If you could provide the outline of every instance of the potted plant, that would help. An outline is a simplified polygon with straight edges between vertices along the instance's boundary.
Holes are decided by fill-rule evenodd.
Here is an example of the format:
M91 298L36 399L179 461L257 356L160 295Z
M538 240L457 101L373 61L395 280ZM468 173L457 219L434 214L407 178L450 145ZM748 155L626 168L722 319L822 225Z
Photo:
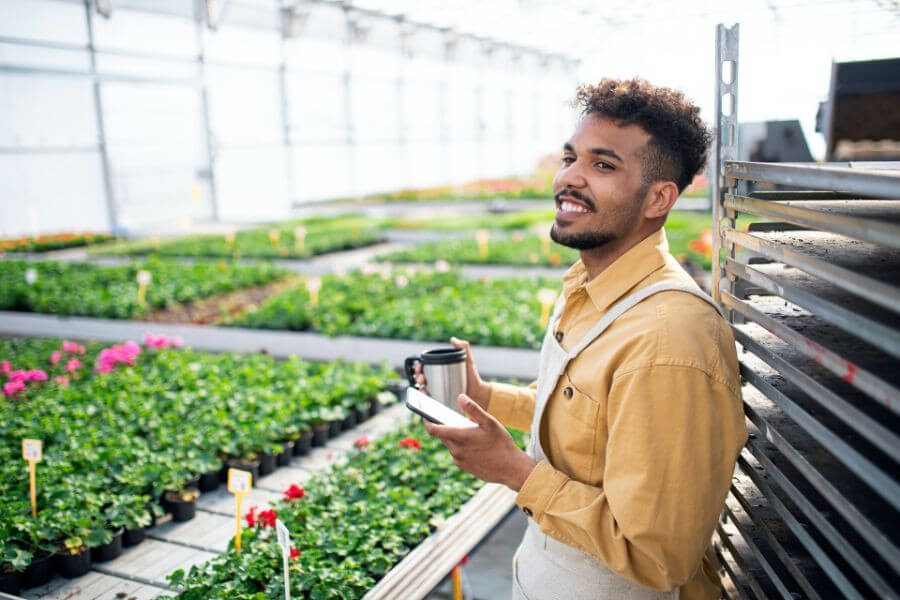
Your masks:
M0 592L5 592L11 594L18 594L21 589L21 583L26 569L31 562L32 558L31 553L27 551L10 544L5 543L0 549Z
M62 576L69 578L74 578L85 574L89 571L91 564L91 553L85 541L80 536L71 536L64 539L59 550L59 571Z
M142 542L146 537L146 531L148 527L152 525L155 516L160 516L156 513L162 514L162 508L157 504L153 504L148 506L149 496L139 496L130 504L125 507L123 513L124 531L122 539L122 543L126 547L134 546Z
M179 490L166 492L164 498L175 522L183 522L193 519L196 513L196 501L200 495L199 491L195 488L186 488Z
M295 456L301 456L307 454L311 449L313 442L313 432L312 428L307 426L308 427L301 428L300 435L295 444L294 451Z

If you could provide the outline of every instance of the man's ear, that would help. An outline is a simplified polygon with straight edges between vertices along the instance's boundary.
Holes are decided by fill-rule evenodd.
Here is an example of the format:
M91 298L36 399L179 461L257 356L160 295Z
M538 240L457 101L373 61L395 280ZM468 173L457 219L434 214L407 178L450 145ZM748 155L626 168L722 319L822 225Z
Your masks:
M679 193L678 187L674 182L668 181L659 181L651 184L650 188L647 193L648 197L644 209L644 216L649 220L665 217L672 208L677 200Z

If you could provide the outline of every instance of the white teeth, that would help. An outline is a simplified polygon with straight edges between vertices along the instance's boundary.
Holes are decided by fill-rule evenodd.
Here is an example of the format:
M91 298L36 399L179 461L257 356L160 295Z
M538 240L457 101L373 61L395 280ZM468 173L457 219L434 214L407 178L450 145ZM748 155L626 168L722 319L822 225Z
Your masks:
M566 212L572 212L585 213L590 212L585 208L572 202L563 201L560 206L561 211Z

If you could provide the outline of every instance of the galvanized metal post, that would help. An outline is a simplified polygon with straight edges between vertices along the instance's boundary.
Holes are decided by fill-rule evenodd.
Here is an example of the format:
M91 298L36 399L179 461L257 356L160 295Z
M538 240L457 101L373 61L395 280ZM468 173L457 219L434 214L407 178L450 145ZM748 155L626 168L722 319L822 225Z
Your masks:
M723 163L727 160L737 160L737 111L739 24L735 24L730 29L719 23L716 29L716 67L715 132L714 175L712 183L713 215L713 297L721 307L720 289L723 271L720 262L720 251L724 244L733 258L735 245L723 238L720 225L721 220L727 216L730 220L732 230L734 226L734 212L725 213L724 198L727 188L733 187L733 180L726 181L723 171ZM735 292L733 282L728 282L729 293Z
M110 231L115 234L119 233L119 222L112 181L111 169L106 141L105 124L99 77L97 71L96 54L93 31L93 17L91 9L91 0L85 0L84 2L88 40L88 45L95 114L97 126L97 140L101 161L101 165Z
M209 110L209 97L205 77L205 48L203 23L204 19L203 14L210 14L206 11L201 9L201 4L206 0L195 0L194 8L195 22L195 30L197 49L197 82L201 97L201 107L207 164L207 171L202 174L207 176L209 183L212 221L217 221L221 218L218 201L215 168L215 146L214 135L211 128Z
M346 63L343 81L344 97L345 131L345 141L348 151L349 176L351 195L356 196L358 192L357 177L357 160L356 143L352 111L352 78L353 48L355 29L349 7L344 4L346 31L345 47L346 51Z
M294 16L292 11L284 12L287 7L282 4L280 11L282 22L280 43L279 47L280 53L280 60L278 68L278 80L281 118L282 122L282 142L284 147L286 167L286 173L288 188L288 201L292 206L296 197L296 186L294 170L294 159L288 95L287 88L287 45L292 28ZM290 23L285 21L291 19Z

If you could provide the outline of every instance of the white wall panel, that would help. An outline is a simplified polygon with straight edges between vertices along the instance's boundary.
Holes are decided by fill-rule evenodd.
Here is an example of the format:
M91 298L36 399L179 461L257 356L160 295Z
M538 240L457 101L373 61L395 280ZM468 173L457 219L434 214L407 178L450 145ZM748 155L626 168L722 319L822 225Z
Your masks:
M99 154L95 153L80 154L0 155L0 237L9 237L34 233L108 230L108 219L104 197L102 175Z
M65 43L87 45L87 33L85 9L83 3L72 3L49 0L3 0L0 4L0 36L22 38L32 40L49 40Z
M9 147L85 146L97 144L96 124L91 80L79 78L42 76L22 74L0 74L0 146Z
M322 144L314 146L298 146L292 151L293 159L294 187L297 201L306 201L348 197L354 193L353 180L355 176L351 150L346 145Z
M261 221L287 218L290 213L290 203L288 197L288 185L285 155L282 147L220 148L217 158L216 169L217 189L221 218L227 220Z

